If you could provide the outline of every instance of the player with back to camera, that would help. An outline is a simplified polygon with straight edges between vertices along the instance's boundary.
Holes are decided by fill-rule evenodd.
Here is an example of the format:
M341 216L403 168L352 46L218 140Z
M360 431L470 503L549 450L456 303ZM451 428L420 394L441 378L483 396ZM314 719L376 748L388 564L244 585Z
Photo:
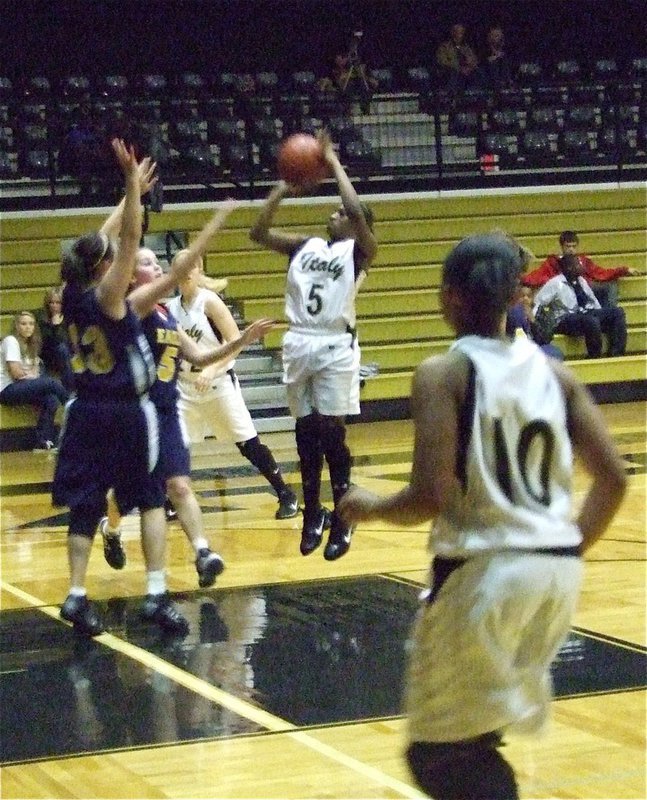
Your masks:
M81 633L94 636L106 629L98 609L88 599L84 582L97 524L105 511L106 493L112 485L122 506L141 508L141 541L147 573L147 598L140 614L169 631L184 632L187 623L167 595L165 576L165 537L164 492L152 474L158 458L158 422L155 408L147 394L155 378L154 361L139 320L126 300L141 235L141 196L154 182L154 165L146 158L138 165L133 149L117 138L111 143L126 181L126 195L99 231L79 237L62 259L63 313L70 337L76 396L68 403L52 487L53 505L69 507L68 550L71 589L59 613ZM118 249L109 236L119 231ZM119 446L106 447L106 442L119 442Z
M176 285L179 266L184 263L186 270L202 254L209 240L222 225L233 207L233 202L222 205L189 248L184 259L177 260L175 273L164 275L154 253L146 248L139 248L132 289L128 297L130 305L142 319L142 326L154 356L157 367L157 378L151 390L151 398L156 406L160 423L160 459L155 470L176 510L181 525L195 551L195 564L201 588L210 587L225 567L222 558L210 548L204 528L201 510L190 481L190 462L187 433L178 415L177 376L182 358L199 367L225 361L235 356L246 346L266 334L273 324L270 320L262 319L253 323L236 339L209 349L200 348L182 329L167 308L156 303L159 296L166 296ZM101 519L100 528L104 542L104 555L109 565L116 569L124 568L126 558L120 535L121 514L113 492L108 493L108 516Z
M321 543L324 530L331 529L323 556L328 560L334 560L344 555L350 547L352 528L343 522L337 511L337 505L350 485L351 455L346 440L345 420L347 415L359 413L359 377L360 353L355 330L355 295L377 252L377 244L372 228L372 212L359 198L334 149L329 135L323 132L318 135L325 161L337 182L342 202L328 220L328 239L283 231L270 227L278 207L284 197L304 191L281 180L271 191L249 235L253 241L288 257L285 312L290 326L283 339L283 369L290 410L296 420L295 431L301 473L304 504L304 518L300 548L303 555L311 554ZM321 505L320 492L324 456L328 464L335 508L332 514Z
M514 772L499 750L505 730L534 731L546 721L551 697L550 665L571 626L582 574L581 557L603 533L621 504L627 486L623 465L600 412L586 390L563 364L547 357L527 338L505 338L506 309L515 296L521 274L519 248L499 235L468 236L453 249L444 262L441 294L443 314L458 336L447 354L422 361L413 378L411 406L415 432L410 484L385 498L355 486L342 499L339 512L348 525L380 519L395 525L416 525L434 518L429 544L433 555L428 590L423 593L413 632L406 686L408 763L419 786L437 800L512 800L519 797ZM593 479L575 520L571 519L574 450Z

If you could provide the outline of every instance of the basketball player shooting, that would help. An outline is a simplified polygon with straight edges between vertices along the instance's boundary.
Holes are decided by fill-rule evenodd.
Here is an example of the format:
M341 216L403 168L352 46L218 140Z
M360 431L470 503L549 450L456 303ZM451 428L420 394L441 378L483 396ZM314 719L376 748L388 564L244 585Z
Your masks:
M294 186L282 180L271 190L250 235L252 241L289 257L285 311L290 326L283 339L283 376L291 412L296 419L295 432L301 472L304 507L304 519L300 547L302 555L309 555L321 545L324 530L331 529L323 555L326 560L335 560L347 553L351 542L352 526L345 524L337 512L337 505L350 486L351 455L346 442L345 422L347 414L359 414L359 378L360 352L355 329L355 295L376 254L377 244L373 231L372 211L361 202L335 151L329 135L323 131L317 136L327 171L337 181L342 204L328 218L328 239L283 231L270 227L278 207L285 197L303 192L303 186ZM324 457L328 465L334 505L332 513L321 505L321 480Z

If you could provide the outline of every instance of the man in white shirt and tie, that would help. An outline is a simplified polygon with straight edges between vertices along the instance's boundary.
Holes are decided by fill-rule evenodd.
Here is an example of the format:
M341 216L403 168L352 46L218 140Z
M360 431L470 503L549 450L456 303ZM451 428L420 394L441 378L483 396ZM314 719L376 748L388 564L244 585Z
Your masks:
M584 336L588 356L594 358L602 356L602 333L607 334L608 340L607 356L625 355L627 335L625 310L618 306L602 307L587 282L581 277L579 261L576 255L566 254L559 259L561 273L548 281L536 294L534 308L535 314L539 307L558 299L567 310L555 327L555 332L562 333L571 336Z

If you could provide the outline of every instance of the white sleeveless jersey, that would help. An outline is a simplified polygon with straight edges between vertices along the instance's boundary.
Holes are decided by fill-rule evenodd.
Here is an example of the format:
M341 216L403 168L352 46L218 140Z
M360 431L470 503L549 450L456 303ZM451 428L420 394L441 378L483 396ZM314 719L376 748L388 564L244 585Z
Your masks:
M166 305L187 335L196 342L202 350L218 347L221 343L205 310L205 302L212 293L209 289L200 288L190 304L186 305L182 302L182 298L178 295L169 300ZM180 376L180 380L190 380L201 372L201 368L197 367L193 368L189 362L182 361ZM235 360L231 360L218 371L223 373L234 366Z
M572 447L567 428L567 410L562 388L546 357L535 344L524 338L511 342L469 335L456 341L451 349L464 353L475 367L473 406L469 402L469 391L457 450L457 473L464 486L449 509L433 523L429 545L437 555L462 557L481 551L578 546L582 537L578 528L571 520Z
M318 236L307 240L291 258L287 278L285 313L292 329L310 333L334 333L345 332L348 326L355 327L355 297L358 286L355 279L354 240L348 239L330 243Z

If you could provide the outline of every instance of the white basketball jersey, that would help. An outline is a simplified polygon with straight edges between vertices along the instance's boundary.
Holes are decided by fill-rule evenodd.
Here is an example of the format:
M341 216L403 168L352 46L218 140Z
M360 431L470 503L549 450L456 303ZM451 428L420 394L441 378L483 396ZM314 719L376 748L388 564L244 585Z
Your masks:
M285 312L292 328L306 331L326 333L345 332L348 326L355 327L355 296L357 288L355 279L354 240L348 239L330 243L321 238L314 237L307 240L291 258L287 278Z
M546 357L535 344L522 337L513 342L468 335L456 341L451 348L465 354L474 366L473 405L467 395L457 453L457 474L463 485L449 509L435 520L429 543L436 554L448 556L464 556L480 551L577 546L581 541L580 531L571 520L572 447L567 428L567 409L561 386Z
M209 289L200 288L190 304L185 304L179 295L172 298L166 304L168 308L187 335L192 339L204 350L218 347L221 343L205 311L205 302L211 293ZM191 380L191 374L195 376L202 371L199 367L193 368L189 362L182 361L180 376L180 380ZM235 360L231 360L218 371L223 372L233 367Z

